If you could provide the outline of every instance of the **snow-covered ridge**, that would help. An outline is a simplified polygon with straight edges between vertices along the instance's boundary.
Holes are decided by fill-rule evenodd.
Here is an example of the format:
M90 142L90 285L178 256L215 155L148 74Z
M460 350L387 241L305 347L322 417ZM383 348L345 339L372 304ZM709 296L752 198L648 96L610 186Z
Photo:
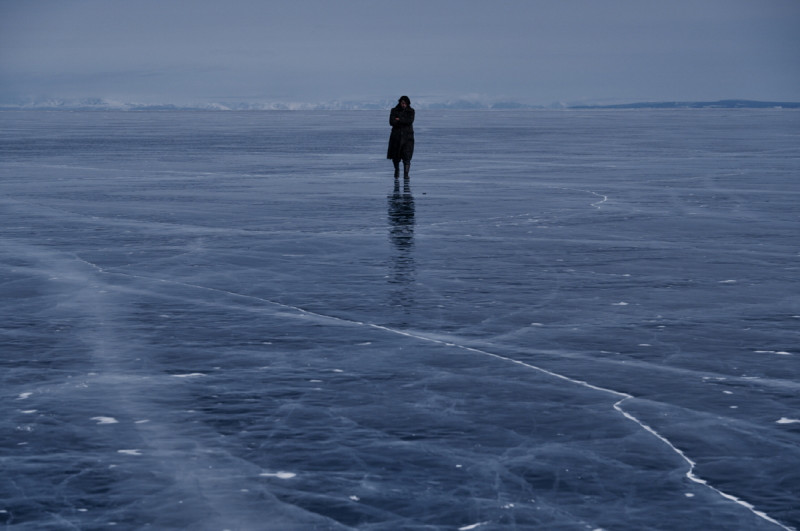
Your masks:
M176 103L156 102L129 102L98 98L69 99L57 98L43 98L0 103L0 110L140 110L190 110L255 111L348 110L385 110L395 105L397 101L388 99L376 101L335 100L320 102L256 101L207 101ZM414 99L414 107L421 109L533 109L546 107L528 105L515 102L468 99L436 100ZM563 108L564 104L556 104L550 108Z
M297 111L320 110L384 110L391 107L395 104L394 100L368 101L337 100L322 102L248 101L209 101L178 103L150 102L131 102L100 98L67 99L59 98L43 98L0 103L0 110L92 110L147 111L190 110L217 111ZM614 103L616 104L592 104L556 102L546 106L528 104L512 101L497 101L471 98L450 100L417 98L414 102L414 108L421 109L485 110L577 109L679 109L704 108L800 108L800 102L771 102L751 100L725 100L709 101Z

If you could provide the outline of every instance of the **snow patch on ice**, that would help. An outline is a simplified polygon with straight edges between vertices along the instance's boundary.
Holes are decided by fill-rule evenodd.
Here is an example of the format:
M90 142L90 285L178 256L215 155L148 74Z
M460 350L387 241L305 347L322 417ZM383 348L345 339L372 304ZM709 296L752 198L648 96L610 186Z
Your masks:
M296 473L281 471L276 472L264 472L259 474L260 477L275 477L281 479L290 479L296 477Z
M763 350L756 350L755 353L760 354L773 354L786 356L790 356L793 354L792 353L785 351Z
M119 422L114 418L113 417L99 416L95 416L97 417L92 417L91 420L93 420L97 421L97 424L115 424Z
M126 455L138 456L142 455L141 450L137 449L122 449L117 451L118 453Z

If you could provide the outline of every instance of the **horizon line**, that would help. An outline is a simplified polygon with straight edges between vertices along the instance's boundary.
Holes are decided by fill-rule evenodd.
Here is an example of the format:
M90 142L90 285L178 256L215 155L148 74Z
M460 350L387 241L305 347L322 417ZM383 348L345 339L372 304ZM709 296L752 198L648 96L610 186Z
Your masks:
M55 97L4 103L0 103L0 110L118 110L123 111L152 110L259 111L323 111L346 110L385 110L393 105L393 100L334 100L323 102L273 102L246 100L226 100L179 103L145 103L93 97L81 98L59 98ZM744 99L694 100L656 100L615 103L555 102L548 105L527 104L508 99L491 101L487 99L481 101L467 98L433 101L420 98L414 107L423 110L512 110L627 109L734 108L800 108L800 101L779 101Z

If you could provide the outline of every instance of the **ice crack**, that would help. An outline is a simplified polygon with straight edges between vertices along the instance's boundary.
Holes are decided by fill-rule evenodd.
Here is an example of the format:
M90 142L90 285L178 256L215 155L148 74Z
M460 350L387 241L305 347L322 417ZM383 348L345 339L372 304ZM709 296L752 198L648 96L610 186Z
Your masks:
M636 398L630 394L595 385L585 381L569 377L523 361L487 351L453 342L443 340L374 323L363 322L317 313L295 306L263 298L205 286L126 273L109 273L100 266L79 258L80 260L93 267L100 272L108 274L117 274L128 277L166 283L229 295L238 298L257 301L297 312L302 315L346 325L363 326L419 340L455 348L522 366L561 380L620 398L612 407L625 418L636 424L666 445L689 465L685 475L689 480L710 489L722 497L745 508L755 515L787 531L795 531L790 527L786 526L762 511L757 510L753 505L735 496L720 490L695 474L696 463L668 439L653 428L626 410L622 406L623 402ZM594 195L600 195L590 191Z
M626 401L635 398L633 395L589 383L585 381L572 378L516 359L479 349L403 331L376 324L369 324L370 327L430 342L458 348L468 351L519 365L574 384L598 391L616 396L621 398L612 407L627 419L633 422L665 444L682 459L687 463L688 469L685 475L690 481L705 486L724 498L744 507L757 516L788 531L793 531L793 529L781 523L762 511L757 510L753 505L735 496L720 490L695 474L696 463L668 439L653 428L623 408L622 404Z

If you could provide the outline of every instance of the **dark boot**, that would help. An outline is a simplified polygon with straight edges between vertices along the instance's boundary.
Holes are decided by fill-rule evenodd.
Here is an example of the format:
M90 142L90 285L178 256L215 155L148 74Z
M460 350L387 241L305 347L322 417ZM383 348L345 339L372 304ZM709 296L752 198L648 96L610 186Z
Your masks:
M399 160L393 160L394 170L394 178L397 179L399 178Z
M410 168L410 161L404 161L404 179L408 179L410 178L409 174Z

